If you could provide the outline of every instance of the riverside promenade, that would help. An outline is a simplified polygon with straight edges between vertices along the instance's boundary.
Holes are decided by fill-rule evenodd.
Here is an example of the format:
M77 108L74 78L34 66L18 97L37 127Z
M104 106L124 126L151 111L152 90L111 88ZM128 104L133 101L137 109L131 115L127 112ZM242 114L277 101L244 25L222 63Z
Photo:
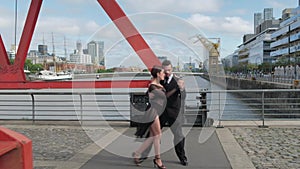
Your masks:
M204 168L225 169L229 168L240 169L252 169L256 168L261 169L283 169L287 168L292 169L300 168L300 121L266 121L265 125L270 126L267 128L259 128L262 122L254 121L223 121L222 124L225 128L211 128L205 129L197 127L193 128L188 132L186 142L186 150L189 161L189 166L185 167L180 165L175 155L174 148L162 153L162 158L167 168L177 169L178 168ZM110 147L125 146L119 139L121 135L133 136L135 128L129 128L129 122L108 122L109 126L105 124L87 127L83 127L77 122L50 121L42 122L37 121L34 125L29 121L0 121L1 125L21 133L30 138L33 142L34 169L84 169L103 168L107 169L122 168L153 168L152 157L151 157L143 163L141 167L136 167L130 157L126 157L106 151ZM207 130L211 136L202 141L199 141L199 136ZM91 133L97 137L89 137Z

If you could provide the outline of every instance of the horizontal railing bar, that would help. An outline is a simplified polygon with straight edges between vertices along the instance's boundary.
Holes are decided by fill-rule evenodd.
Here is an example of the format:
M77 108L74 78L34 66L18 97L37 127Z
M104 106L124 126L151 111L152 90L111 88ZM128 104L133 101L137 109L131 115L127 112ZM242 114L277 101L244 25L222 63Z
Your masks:
M27 111L31 112L33 110L31 109L0 109L0 113L2 111Z
M84 91L84 88L83 91L58 91L60 90L52 91L46 91L38 90L36 91L20 90L0 91L0 95L10 94L8 95L28 95L32 94L39 95L50 95L48 94L55 95L73 95L71 94L77 95L81 94L82 95L110 95L114 94L123 95L127 95L130 93L145 93L145 92L125 91L122 92L118 91L103 92L99 91ZM256 93L269 92L300 92L300 89L257 89L237 90L207 90L191 89L187 89L186 93L236 93L247 92L251 93L256 92Z
M0 105L0 107L6 107L10 106L19 107L30 107L32 106L28 104L26 105L9 105L5 104L7 105ZM0 110L1 110L1 109L0 108Z
M57 91L49 92L40 91L24 92L16 90L12 90L10 91L2 91L1 90L0 95L32 95L30 94L39 95L77 95L75 96L80 95L129 95L131 92L125 91L124 92L120 91L110 92L100 92L98 91L94 92L90 91L74 92L67 92ZM143 92L133 92L131 93L145 93Z
M77 111L78 112L82 110L79 109L77 110L61 110L63 109L55 110L49 110L43 109L45 110L40 109L36 109L36 113L41 112L51 112L49 111L54 112L73 112ZM128 111L131 109L127 109L121 110L115 109L111 110L113 109L103 109L95 110L83 109L82 111L90 111L90 112L94 111L92 112L107 111L111 112L124 111Z
M298 113L294 113L296 114L265 114L265 116L299 116L300 114Z
M31 103L31 100L0 100L0 102L27 102Z
M250 104L245 103L242 103L238 104L239 105L238 106L242 105L253 106L261 106L261 103L248 103ZM223 103L227 105L225 106L228 106L237 105L237 104L231 103Z
M128 103L128 100L85 100L83 99L84 102L115 102ZM60 101L54 100L37 100L35 101L36 103L43 102L68 102L72 103L75 102L77 103L81 101L79 100L73 100L75 101L69 100L64 100Z
M235 111L259 111L262 109L247 109L243 108L245 109L239 109ZM209 111L221 111L218 109L209 109ZM234 111L232 110L222 110L225 111Z
M67 108L65 107L74 108L80 108L80 105L41 105L37 104L35 105L36 109L38 107L62 107ZM83 104L84 107L108 107L108 108L112 107L116 107L116 106L115 104L109 105L98 105L100 104L95 105L91 105ZM131 106L127 105L118 104L117 106L119 107L129 107ZM30 105L25 105L28 106L32 106ZM1 104L0 106L1 108ZM4 108L4 105L3 106Z

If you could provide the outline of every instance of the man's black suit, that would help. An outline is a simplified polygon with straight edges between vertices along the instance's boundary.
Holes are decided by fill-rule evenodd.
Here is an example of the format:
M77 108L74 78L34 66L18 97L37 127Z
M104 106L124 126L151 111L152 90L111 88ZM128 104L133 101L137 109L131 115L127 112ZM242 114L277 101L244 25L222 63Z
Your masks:
M185 142L185 138L182 131L182 127L184 119L183 118L183 109L184 109L183 105L186 95L186 94L185 90L180 90L178 85L177 82L178 78L174 76L173 76L171 80L167 79L165 79L162 83L162 84L166 90L166 93L170 92L175 89L177 91L171 95L167 98L167 104L164 112L160 117L161 127L163 127L166 123L169 125L172 132L174 136L174 138L173 142L175 146L175 151L180 161L185 160L186 160L185 152L184 148Z

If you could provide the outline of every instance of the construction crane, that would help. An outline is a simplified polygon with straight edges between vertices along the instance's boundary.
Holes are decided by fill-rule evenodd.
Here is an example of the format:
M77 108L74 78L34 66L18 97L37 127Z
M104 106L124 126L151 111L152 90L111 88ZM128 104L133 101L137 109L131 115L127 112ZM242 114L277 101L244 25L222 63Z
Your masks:
M200 34L197 35L192 37L193 38L197 38L197 39L194 43L194 44L200 41L205 48L209 51L208 68L208 72L211 74L217 74L219 70L219 66L220 48L220 38L207 38ZM216 42L212 42L212 40L214 41Z

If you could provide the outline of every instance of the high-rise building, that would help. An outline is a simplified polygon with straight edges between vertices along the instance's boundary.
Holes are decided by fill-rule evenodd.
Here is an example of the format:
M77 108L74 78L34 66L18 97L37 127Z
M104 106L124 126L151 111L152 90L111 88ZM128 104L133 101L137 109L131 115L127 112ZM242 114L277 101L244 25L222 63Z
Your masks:
M82 44L80 40L79 39L76 43L76 48L78 52L78 53L82 53L83 51L83 49Z
M76 44L76 49L73 54L70 54L70 61L74 63L85 64L89 64L93 63L91 61L91 55L89 54L84 54L81 41L77 41Z
M263 17L264 21L269 20L273 20L273 8L264 8L264 19Z
M49 52L47 50L47 45L38 45L38 51L41 55L45 55Z
M97 64L95 65L100 65L104 66L105 65L104 54L104 42L102 41L92 41L87 44L88 55L89 54L90 54L92 58L92 63Z
M254 33L256 34L257 33L256 30L257 26L261 23L262 19L262 13L254 13Z

